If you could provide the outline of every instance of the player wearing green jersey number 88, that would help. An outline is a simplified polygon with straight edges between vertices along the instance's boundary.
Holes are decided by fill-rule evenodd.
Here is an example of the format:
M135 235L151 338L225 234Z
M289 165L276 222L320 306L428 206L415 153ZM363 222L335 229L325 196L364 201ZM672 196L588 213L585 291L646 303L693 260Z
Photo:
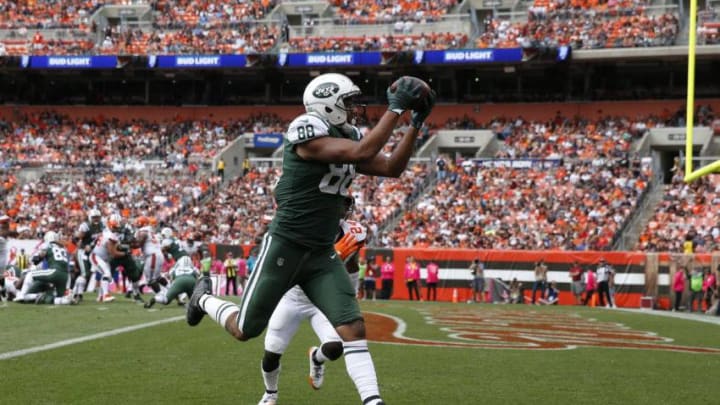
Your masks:
M69 254L60 241L59 235L53 231L48 231L44 236L44 241L38 248L32 258L32 263L38 266L43 260L46 264L45 268L36 268L25 272L22 289L15 299L16 302L32 302L41 303L45 302L58 305L65 305L77 303L71 297L64 294L68 280Z
M419 108L416 115L418 120L428 117L434 103L434 93L418 78L404 77L395 82L388 91L390 109L384 113L378 124L363 137L350 123L351 98L360 94L360 90L348 77L338 74L323 74L308 83L303 97L306 113L299 116L289 126L284 144L283 173L275 189L277 211L261 246L261 252L242 299L240 306L211 296L208 279L200 278L188 305L187 322L195 326L206 313L240 341L259 336L267 325L271 314L286 291L294 285L299 285L308 297L327 317L342 339L348 372L356 384L364 405L382 404L373 364L365 338L365 327L353 289L342 262L335 251L334 242L338 224L345 212L345 202L351 182L356 173L398 178L405 169L418 135L418 124L409 128L391 154L381 153L404 111Z

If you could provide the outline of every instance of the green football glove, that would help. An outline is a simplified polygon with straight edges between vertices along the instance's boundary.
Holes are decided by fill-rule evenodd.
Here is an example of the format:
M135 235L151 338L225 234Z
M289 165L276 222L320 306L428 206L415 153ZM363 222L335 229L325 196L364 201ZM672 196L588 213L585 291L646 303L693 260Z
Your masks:
M403 76L388 87L386 92L388 100L388 106L390 110L400 115L406 110L411 109L414 103L416 103L424 83L415 77Z
M431 90L430 92L423 102L422 105L412 111L411 120L411 125L415 128L420 129L422 126L425 120L430 114L435 104L436 94L434 90Z

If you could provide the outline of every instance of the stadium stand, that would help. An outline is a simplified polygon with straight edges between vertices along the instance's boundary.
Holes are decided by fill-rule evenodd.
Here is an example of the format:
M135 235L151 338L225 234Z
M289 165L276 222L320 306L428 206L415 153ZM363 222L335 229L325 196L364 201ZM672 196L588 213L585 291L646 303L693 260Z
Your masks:
M650 173L649 168L644 168L639 177L617 160L598 159L571 163L550 169L519 169L498 167L479 170L477 165L454 163L448 159L447 173L441 174L436 185L427 195L421 196L413 209L404 211L402 218L391 231L381 236L380 242L383 247L413 246L418 247L431 247L450 246L458 248L508 249L608 250L621 226L633 210L646 186Z
M596 119L565 116L566 112L540 105L546 120L527 120L521 117L495 117L482 124L469 115L453 116L459 109L451 107L437 118L446 120L440 128L489 128L501 141L501 146L491 157L559 160L562 164L547 171L528 169L522 175L533 181L529 184L513 182L510 178L521 174L517 170L495 169L484 174L448 156L444 156L451 173L433 185L437 170L432 162L415 162L400 179L380 179L361 176L354 182L353 195L356 200L356 216L377 232L394 225L385 235L378 235L385 244L453 243L457 246L491 246L501 248L550 246L560 249L606 249L634 207L652 174L648 167L634 173L620 163L628 158L631 144L652 127L676 124L679 115L667 110L660 114L639 114L634 118L602 113L602 108L608 105L596 104ZM188 169L194 180L203 177L215 152L245 132L282 132L287 124L282 108L240 120L223 119L221 112L215 120L182 119L180 109L153 123L137 113L130 113L135 119L106 117L98 110L62 109L62 113L40 109L19 109L14 118L0 121L4 143L17 164L32 165L51 163L58 167L56 175L41 180L46 188L63 189L52 181L62 177L57 173L90 172L106 173L111 178L137 178L127 172L146 171L158 188L181 189L188 186L177 185L162 186L162 173ZM242 214L256 219L272 214L271 186L279 173L272 167L256 166L247 178L236 180L209 194L207 203L188 210L189 204L160 212L159 220L182 213L179 228L185 233L206 233L216 242L249 242L259 227L258 223L243 223L239 219ZM557 206L539 208L531 228L519 228L515 221L526 216L519 201L547 200L551 194L560 196ZM452 209L461 211L459 223L430 221L426 209L436 209L448 200L465 203ZM496 207L470 206L468 196L476 196L479 202L508 198L501 191L508 186L516 191L514 209L504 213ZM482 238L465 241L455 239L468 231L465 215L472 213L476 225L483 218ZM571 214L583 219L554 236L547 232ZM710 106L698 108L698 121L713 122L714 115ZM509 219L506 240L499 240L494 228ZM598 189L597 195L588 201L578 200L577 195L589 189ZM220 208L228 201L238 202L238 195L253 195L230 210ZM208 214L222 212L217 221L223 233L209 225ZM385 151L390 152L401 135L398 131L388 143ZM423 228L429 224L445 223L442 230ZM517 237L528 232L535 236L534 241ZM434 242L430 240L432 234L444 235ZM616 106L616 110L630 111L628 107ZM607 181L611 173L618 181ZM137 109L153 116L149 109ZM410 234L404 234L410 229L420 229ZM538 117L528 108L529 116ZM83 114L96 117L88 120ZM608 206L608 200L618 205Z
M246 174L222 185L207 202L185 211L173 224L181 235L203 235L201 240L211 243L247 244L255 243L257 237L274 214L274 199L272 193L272 187L276 182L281 172L280 167L262 166L255 166Z
M698 11L698 43L700 44L711 45L720 43L720 21L718 13L719 2L707 1L705 9Z
M466 13L455 14L460 6L458 0L406 1L397 2L359 0L355 1L331 0L329 17L308 20L284 34L283 20L272 17L278 5L274 0L256 2L167 0L154 2L117 0L101 3L75 0L70 2L37 1L32 8L22 2L4 2L0 7L0 55L75 55L98 54L142 55L151 54L197 54L289 52L403 50L429 50L473 47L482 48L531 47L571 45L576 49L664 46L674 44L680 29L679 15L670 8L659 8L646 2L612 1L608 2L535 0L532 4L521 2L512 16L490 15L480 24L473 24ZM118 7L138 4L151 9L145 22L120 23L97 17L105 7ZM713 44L717 37L716 11L709 7L701 16L701 41ZM520 5L525 5L527 11L522 14Z
M0 119L0 142L8 161L24 165L51 164L55 166L111 166L149 159L160 159L171 165L188 159L195 162L204 161L213 157L216 152L245 132L274 132L283 127L283 122L273 114L263 113L247 116L243 119L215 121L211 119L197 120L179 120L119 119L99 115L91 118L83 117L73 117L50 110L18 113L12 118Z
M536 6L529 10L528 20L515 22L490 18L484 22L484 32L477 37L475 44L477 48L542 47L564 45L569 45L576 49L592 49L638 47L665 46L673 45L680 29L678 15L671 13L664 13L657 15L646 14L641 8L633 11L610 10L604 9L599 11L591 8L570 9L566 8L548 10L544 7Z
M653 252L664 252L687 253L683 247L685 241L693 241L693 252L712 252L720 249L720 212L716 209L720 201L720 175L716 174L701 178L693 183L688 184L683 181L684 171L676 161L671 182L664 186L663 198L656 208L653 215L640 237L636 249Z
M40 238L48 230L56 230L67 236L73 235L79 224L87 219L87 211L94 207L99 207L105 216L116 211L129 221L137 216L142 215L155 218L160 224L169 221L181 212L199 203L220 180L216 177L203 177L181 170L158 170L148 171L146 167L141 167L136 170L111 171L100 169L68 169L50 170L37 180L27 182L11 193L12 198L3 200L0 209L8 215L20 234L29 238Z
M387 50L402 51L419 49L424 50L449 49L464 47L468 41L468 36L464 33L422 33L418 35L391 35L348 37L302 37L290 39L289 50L297 52L337 51L341 52L354 51L370 51Z
M379 1L369 0L331 0L331 4L335 7L337 16L335 22L343 24L376 24L393 23L399 21L433 22L447 13L458 4L457 0L390 1L386 0Z

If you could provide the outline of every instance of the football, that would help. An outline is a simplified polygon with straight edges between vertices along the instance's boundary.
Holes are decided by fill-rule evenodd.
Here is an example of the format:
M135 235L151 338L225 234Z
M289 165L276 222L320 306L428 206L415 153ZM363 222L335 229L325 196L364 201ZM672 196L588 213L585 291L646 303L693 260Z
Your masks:
M394 82L390 87L390 92L395 92L400 81L404 80L408 80L412 82L411 87L418 89L417 95L415 99L409 108L411 110L415 110L424 107L424 103L426 102L428 96L431 94L432 90L428 84L423 80L413 76L403 76Z

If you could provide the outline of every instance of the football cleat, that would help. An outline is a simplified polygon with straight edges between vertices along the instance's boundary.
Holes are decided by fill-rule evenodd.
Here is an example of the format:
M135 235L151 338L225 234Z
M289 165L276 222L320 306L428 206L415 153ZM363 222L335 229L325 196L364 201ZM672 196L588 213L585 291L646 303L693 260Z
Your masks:
M102 296L102 298L101 302L111 302L115 300L115 297L109 294L105 294L107 295Z
M314 346L309 349L308 353L309 363L309 374L308 379L309 383L313 389L317 390L321 388L324 380L324 376L325 368L324 364L317 364L313 358L313 353L319 348Z
M192 295L188 303L186 313L186 321L190 326L194 326L200 323L206 313L200 306L199 301L202 296L206 294L211 294L212 290L211 285L211 281L209 277L200 277L196 282Z
M148 309L152 307L156 302L155 298L153 297L151 297L149 301L150 302L148 302L144 304L144 308Z
M278 396L277 392L273 392L271 393L265 392L265 393L262 398L258 404L259 405L276 405L277 403Z

